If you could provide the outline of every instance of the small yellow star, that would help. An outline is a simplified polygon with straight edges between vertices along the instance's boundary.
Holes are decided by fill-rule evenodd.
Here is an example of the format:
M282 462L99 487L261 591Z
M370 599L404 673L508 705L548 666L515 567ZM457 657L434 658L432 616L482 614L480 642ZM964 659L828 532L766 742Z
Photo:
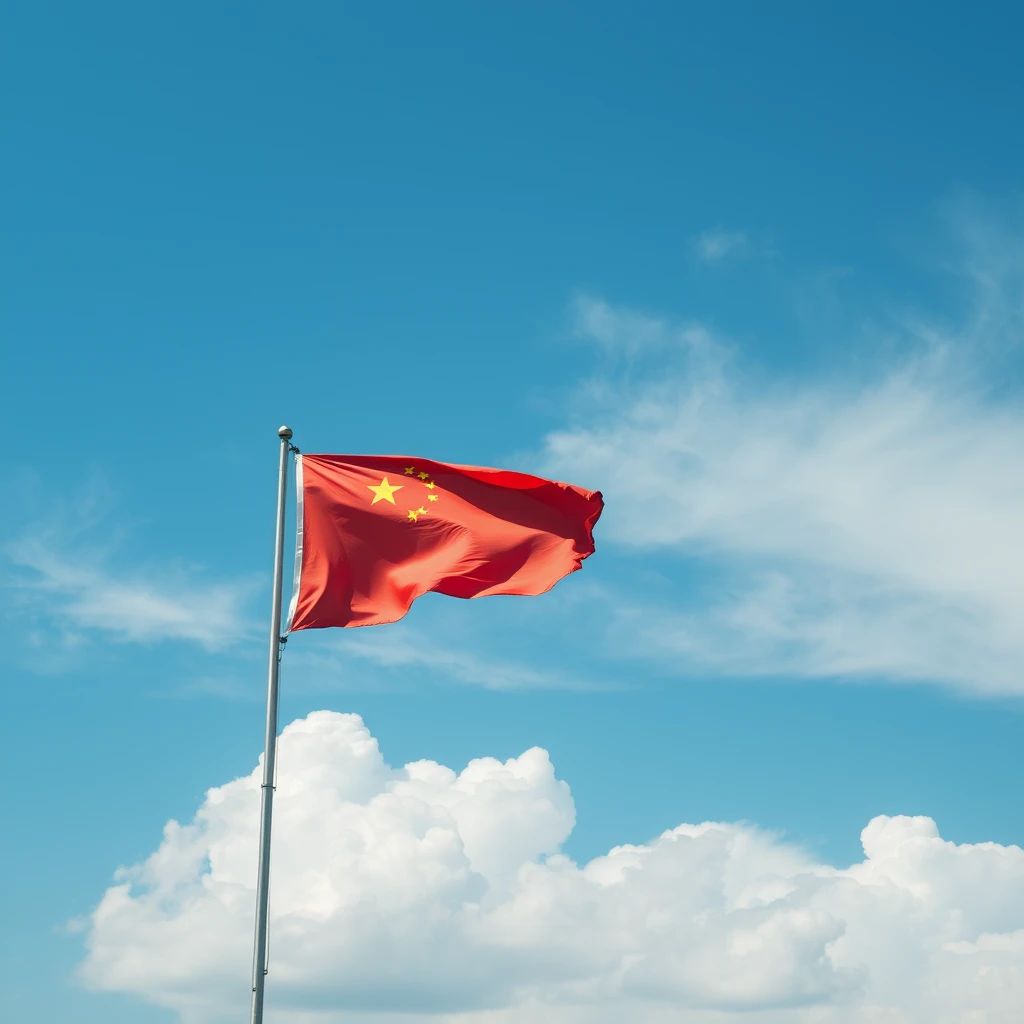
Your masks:
M426 471L421 471L418 475L419 478L424 481L428 479L429 475Z
M436 502L438 500L439 496L436 494L431 494L429 495L428 496L428 500Z
M427 510L421 506L421 507L415 510L409 510L407 515L409 520L414 522L418 520L419 515L423 515L427 514Z
M386 475L382 480L380 485L366 485L375 495L371 503L372 506L381 500L385 500L394 505L395 501L393 495L397 490L402 489L402 485L390 485Z
M406 475L412 476L414 474L415 470L414 466L409 466L404 469L405 476Z
M434 481L429 482L424 485L429 489L433 490L434 489L436 485Z

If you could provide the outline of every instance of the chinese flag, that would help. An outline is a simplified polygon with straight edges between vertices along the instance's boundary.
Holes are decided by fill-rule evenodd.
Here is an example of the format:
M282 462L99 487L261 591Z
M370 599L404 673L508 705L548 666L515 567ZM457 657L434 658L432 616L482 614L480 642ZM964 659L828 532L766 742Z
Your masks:
M415 599L429 590L464 599L495 594L538 595L550 589L594 551L592 529L603 508L602 494L516 472L441 463L429 460L386 456L303 455L298 457L299 539L295 590L289 615L289 630L391 623L405 616Z

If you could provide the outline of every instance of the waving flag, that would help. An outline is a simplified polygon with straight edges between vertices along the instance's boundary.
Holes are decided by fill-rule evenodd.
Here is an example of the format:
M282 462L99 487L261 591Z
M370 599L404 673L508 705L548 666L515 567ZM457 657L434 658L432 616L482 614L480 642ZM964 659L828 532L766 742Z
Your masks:
M516 472L447 464L424 459L380 456L298 455L299 534L295 586L287 629L293 631L310 628L384 624L403 618L416 598L429 591L464 598L501 594L538 595L550 589L594 551L592 529L603 509L601 493Z

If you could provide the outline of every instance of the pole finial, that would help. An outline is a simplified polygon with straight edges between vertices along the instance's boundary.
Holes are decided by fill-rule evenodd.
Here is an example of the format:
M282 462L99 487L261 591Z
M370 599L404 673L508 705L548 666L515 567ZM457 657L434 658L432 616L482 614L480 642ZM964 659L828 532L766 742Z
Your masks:
M277 432L279 437L286 440L290 440L293 435L292 429L285 425L282 425Z

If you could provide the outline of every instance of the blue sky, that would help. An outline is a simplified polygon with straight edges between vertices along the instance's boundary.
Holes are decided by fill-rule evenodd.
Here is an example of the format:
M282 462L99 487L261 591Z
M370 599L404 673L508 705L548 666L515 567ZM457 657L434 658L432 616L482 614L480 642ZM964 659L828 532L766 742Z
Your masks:
M177 1021L177 1013L145 1003L148 981L78 980L91 915L119 866L145 861L169 819L189 822L209 789L251 772L260 749L278 424L288 422L304 451L406 454L544 473L606 493L595 558L543 599L460 602L427 595L400 626L296 636L284 659L281 725L322 709L361 715L391 766L428 758L460 771L472 757L512 758L540 745L573 794L576 827L556 844L581 865L621 843L646 843L683 822L749 822L842 869L862 859L860 831L876 815L928 815L954 844L1021 842L1021 589L1023 255L1021 10L1010 4L811 5L555 4L232 7L36 4L8 14L2 52L4 409L3 599L6 793L1 972L17 1020Z

